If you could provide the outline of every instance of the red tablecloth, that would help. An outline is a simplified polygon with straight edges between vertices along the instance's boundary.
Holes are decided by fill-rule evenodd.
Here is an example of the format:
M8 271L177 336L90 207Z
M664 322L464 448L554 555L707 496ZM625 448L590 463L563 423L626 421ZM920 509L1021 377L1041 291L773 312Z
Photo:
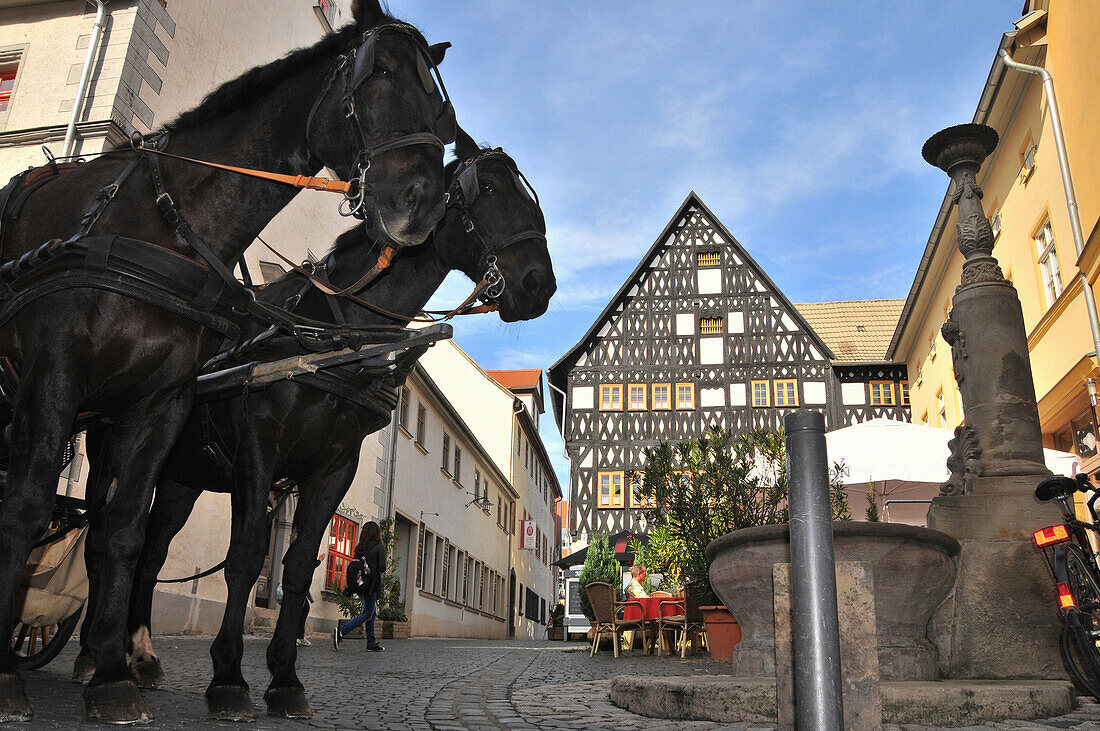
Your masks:
M645 598L628 598L627 601L636 601L641 603L644 610L644 619L656 621L659 613L664 616L670 616L684 613L685 609L682 598L656 597L647 597ZM624 608L624 621L630 621L639 619L639 611L637 606L629 605ZM663 607L659 606L663 602L678 602L674 604L667 604Z

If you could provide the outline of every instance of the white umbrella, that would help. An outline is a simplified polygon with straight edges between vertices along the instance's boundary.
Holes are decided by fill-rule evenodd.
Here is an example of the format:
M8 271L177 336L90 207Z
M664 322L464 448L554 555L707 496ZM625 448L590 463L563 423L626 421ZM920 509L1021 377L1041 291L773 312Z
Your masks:
M830 464L842 462L844 468L839 479L846 486L853 519L864 519L869 502L868 487L873 485L884 518L892 521L924 525L928 502L939 493L939 486L950 477L945 463L949 454L948 441L954 436L953 431L883 418L878 418L826 433L827 451ZM1047 467L1057 474L1074 475L1078 459L1072 454L1044 448Z

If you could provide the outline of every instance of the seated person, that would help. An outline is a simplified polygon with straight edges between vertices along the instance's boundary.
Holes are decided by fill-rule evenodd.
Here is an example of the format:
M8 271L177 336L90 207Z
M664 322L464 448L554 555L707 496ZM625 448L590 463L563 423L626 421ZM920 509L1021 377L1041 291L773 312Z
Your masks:
M631 569L632 578L626 589L627 597L634 598L646 598L650 595L643 589L643 583L647 575L645 567L639 564L635 564Z

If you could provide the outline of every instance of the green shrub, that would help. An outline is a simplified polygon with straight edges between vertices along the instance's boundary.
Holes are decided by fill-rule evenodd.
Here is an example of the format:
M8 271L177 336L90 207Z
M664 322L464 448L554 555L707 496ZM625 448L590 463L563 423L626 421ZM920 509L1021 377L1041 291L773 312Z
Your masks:
M586 558L579 576L580 598L581 611L590 621L594 620L594 614L584 587L593 582L604 582L609 584L616 590L617 596L621 593L621 583L622 569L608 541L608 536L603 533L597 533L587 548Z

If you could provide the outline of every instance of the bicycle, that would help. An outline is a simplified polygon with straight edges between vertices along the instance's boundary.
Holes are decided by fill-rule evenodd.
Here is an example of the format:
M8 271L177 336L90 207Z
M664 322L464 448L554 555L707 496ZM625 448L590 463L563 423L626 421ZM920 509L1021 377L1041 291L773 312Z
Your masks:
M1089 530L1100 535L1099 520L1095 505L1100 496L1100 491L1094 493L1085 503L1095 523L1091 524L1075 518L1072 496L1078 492L1087 493L1093 489L1087 475L1079 474L1074 478L1055 476L1044 480L1035 488L1036 499L1044 502L1057 501L1063 511L1063 523L1050 526L1034 532L1033 541L1043 552L1056 583L1059 605L1063 620L1060 643L1063 659L1080 688L1100 701L1100 570L1095 552L1089 539Z

